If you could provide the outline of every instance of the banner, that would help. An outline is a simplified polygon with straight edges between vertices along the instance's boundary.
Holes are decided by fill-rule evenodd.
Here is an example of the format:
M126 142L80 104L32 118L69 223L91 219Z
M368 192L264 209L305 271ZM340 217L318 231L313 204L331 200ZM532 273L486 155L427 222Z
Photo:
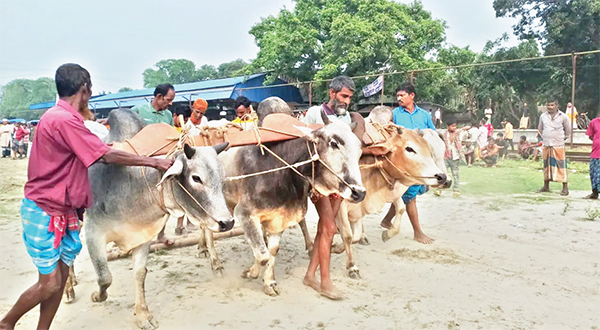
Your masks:
M365 97L369 97L377 93L382 90L383 84L383 76L379 76L377 79L370 84L363 87L363 93Z

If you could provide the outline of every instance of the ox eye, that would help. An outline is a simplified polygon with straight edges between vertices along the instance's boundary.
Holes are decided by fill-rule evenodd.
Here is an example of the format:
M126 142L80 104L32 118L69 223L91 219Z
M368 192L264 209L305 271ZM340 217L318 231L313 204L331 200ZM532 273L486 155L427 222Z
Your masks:
M192 178L194 182L202 184L202 181L199 176L195 175L193 175Z
M412 147L408 147L408 145L405 149L406 151L412 153L416 154L416 152Z
M333 140L330 142L330 146L335 149L339 149L339 145L337 141Z

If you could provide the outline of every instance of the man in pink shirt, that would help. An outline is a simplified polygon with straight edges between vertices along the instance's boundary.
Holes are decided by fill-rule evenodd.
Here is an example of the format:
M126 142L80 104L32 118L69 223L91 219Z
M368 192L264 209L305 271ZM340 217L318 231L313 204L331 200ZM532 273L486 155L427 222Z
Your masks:
M69 268L82 247L79 237L79 221L83 213L83 209L92 206L92 194L88 176L88 167L97 162L101 162L135 166L149 166L165 171L172 165L172 160L143 157L110 148L84 126L84 118L90 118L91 113L87 106L91 93L91 79L88 71L76 64L64 64L56 70L55 80L58 93L60 98L56 105L47 111L41 118L35 134L28 169L28 180L25 186L25 196L21 208L24 241L28 252L39 272L38 282L25 291L0 322L0 330L13 329L18 320L27 312L40 304L40 313L37 329L48 329L59 306L65 284L69 274Z
M598 199L599 195L600 187L600 116L592 120L589 125L586 134L592 141L592 149L589 168L590 172L590 177L592 188L592 193L584 198L589 199Z

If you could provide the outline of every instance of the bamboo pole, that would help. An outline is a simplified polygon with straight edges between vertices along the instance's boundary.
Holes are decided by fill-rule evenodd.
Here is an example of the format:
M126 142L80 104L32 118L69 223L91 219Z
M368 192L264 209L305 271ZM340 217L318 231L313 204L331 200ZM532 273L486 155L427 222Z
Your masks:
M576 77L576 60L577 56L573 51L572 56L572 84L571 103L573 108L575 108L575 99ZM574 123L570 122L571 127L570 142L570 147L573 148L574 133L573 124ZM576 119L574 115L574 109L572 109L571 118L571 120L576 122Z
M385 94L384 96L385 86L385 74L382 74L382 86L380 98L380 105L383 106L384 100Z
M169 245L162 243L153 242L150 248L150 252L154 252L160 250L167 249L171 249L184 247L196 245L200 242L200 235L195 235L176 239L173 244ZM213 233L213 240L215 240L232 237L238 236L244 234L243 228L235 228L229 231L220 233ZM108 253L107 258L109 261L126 257L130 255L131 251L126 252L118 250Z

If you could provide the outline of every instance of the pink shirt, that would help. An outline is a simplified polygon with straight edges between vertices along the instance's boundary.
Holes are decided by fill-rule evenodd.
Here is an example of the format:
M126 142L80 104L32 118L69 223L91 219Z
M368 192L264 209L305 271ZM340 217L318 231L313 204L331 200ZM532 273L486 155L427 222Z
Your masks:
M33 201L50 216L58 216L66 214L76 208L87 208L92 206L92 196L87 169L107 152L110 148L84 126L83 117L67 102L59 100L57 104L46 112L41 118L37 127L28 167L28 181L25 186L25 197Z
M600 117L596 118L594 118L590 123L587 130L586 135L588 135L592 140L592 147L591 158L600 158Z

